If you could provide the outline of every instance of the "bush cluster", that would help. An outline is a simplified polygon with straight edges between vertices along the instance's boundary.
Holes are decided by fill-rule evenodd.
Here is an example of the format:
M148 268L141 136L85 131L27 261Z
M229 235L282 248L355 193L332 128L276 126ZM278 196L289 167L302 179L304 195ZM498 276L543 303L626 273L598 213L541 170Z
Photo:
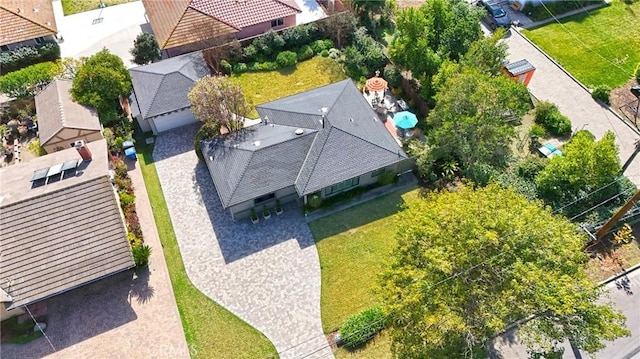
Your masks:
M535 109L535 123L540 125L550 134L554 136L563 136L571 134L571 123L567 116L562 115L555 104L546 101L538 104Z
M48 41L36 46L23 46L10 51L0 52L0 73L5 74L40 62L53 61L60 59L60 49L58 44L54 41Z
M62 72L62 67L60 62L43 62L20 69L7 74L0 77L0 92L4 93L11 97L20 98L24 98L34 96L38 90L43 88Z
M609 101L611 89L607 86L602 85L604 86L598 86L593 90L592 95L593 98L602 102L606 104L610 104L610 99Z
M289 51L282 51L277 55L276 59L276 63L281 67L287 67L292 66L296 64L298 60L298 56L296 53Z
M340 328L339 333L344 346L350 349L356 348L364 344L379 332L386 327L386 318L381 308L375 307L363 311L349 318Z

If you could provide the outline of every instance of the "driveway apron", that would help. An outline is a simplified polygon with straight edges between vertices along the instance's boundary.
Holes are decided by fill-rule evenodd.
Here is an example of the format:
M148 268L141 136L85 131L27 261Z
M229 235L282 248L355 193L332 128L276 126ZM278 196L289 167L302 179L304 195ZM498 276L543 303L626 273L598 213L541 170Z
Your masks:
M509 37L505 40L509 47L508 60L513 61L527 59L536 69L528 88L533 95L540 100L553 102L557 105L561 112L570 118L574 130L586 129L595 135L598 139L602 137L606 131L612 131L616 136L616 141L620 151L619 156L623 164L630 157L635 148L634 142L640 138L638 133L614 114L608 107L601 105L591 97L591 94L534 46L525 39L523 35L513 28ZM640 186L640 156L637 156L624 173L636 186Z
M248 220L233 222L228 212L223 210L206 166L198 160L193 149L193 139L198 126L190 126L162 134L156 140L154 155L157 170L188 276L199 290L234 313L267 336L275 346L281 358L329 358L333 356L322 330L320 312L320 268L318 256L311 233L298 208L293 206L287 207L282 215L277 216L272 212L271 218L254 225Z

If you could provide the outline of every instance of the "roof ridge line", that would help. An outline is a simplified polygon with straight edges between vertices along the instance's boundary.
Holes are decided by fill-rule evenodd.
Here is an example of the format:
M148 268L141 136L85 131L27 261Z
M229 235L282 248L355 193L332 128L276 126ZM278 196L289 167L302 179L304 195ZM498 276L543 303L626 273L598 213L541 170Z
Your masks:
M351 136L359 139L363 141L371 144L375 146L383 149L391 153L396 153L382 146L375 142L373 142L369 140L357 135L347 131L343 129L338 126L331 126L334 127L338 130Z
M210 18L218 21L237 30L239 32L242 28L230 23L210 14L205 13L202 11L193 7L193 1L195 0L191 0L187 6L187 9L190 8L193 10L198 12Z
M166 78L166 76L162 76L162 78L159 84L155 90L152 98L144 112L144 114L143 118L147 118L147 117L150 112L150 110L156 99L158 95L160 88L162 88L162 85ZM154 117L159 115L154 115L156 116L151 116Z
M242 179L247 170L252 159L255 155L255 151L250 151L245 149L235 148L235 149L248 152L251 154L249 159L246 163L240 174L239 179ZM229 200L225 202L230 203L232 199L238 188L238 186L239 182L234 185L233 189L230 194L229 199ZM223 205L225 205L224 202ZM228 207L228 205L225 206Z
M190 6L193 0L188 3L183 11L181 16L178 19L175 26L174 26L164 42L160 47L160 49L164 49L167 44L173 35L176 29L178 24L180 24L186 13L186 12L190 7Z
M295 8L288 3L281 0L274 0L274 1L284 5L294 10L296 10L302 12L302 9L298 8Z
M313 148L314 144L317 140L318 135L322 132L318 131L317 130L316 137L310 146L310 150L307 153L304 160L297 177L295 181L294 182L294 187L296 183L297 183L303 168L305 168L308 159L311 152L311 148ZM325 137L324 142L322 145L321 150L324 148L329 137L329 131L334 127L329 121L329 124L327 128L326 127L324 132L328 133ZM304 187L302 193L304 193L308 185L309 180L311 177L310 175L306 182L305 181ZM314 171L315 169L315 163L314 165Z

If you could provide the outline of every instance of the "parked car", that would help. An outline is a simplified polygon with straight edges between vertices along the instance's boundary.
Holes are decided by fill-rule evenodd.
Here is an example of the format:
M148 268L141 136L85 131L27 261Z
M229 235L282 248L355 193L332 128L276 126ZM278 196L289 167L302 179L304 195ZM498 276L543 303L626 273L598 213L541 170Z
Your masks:
M491 29L494 30L498 27L502 27L507 29L512 25L512 21L504 9L500 6L499 1L495 0L477 0L476 5L484 8L488 12L484 19Z

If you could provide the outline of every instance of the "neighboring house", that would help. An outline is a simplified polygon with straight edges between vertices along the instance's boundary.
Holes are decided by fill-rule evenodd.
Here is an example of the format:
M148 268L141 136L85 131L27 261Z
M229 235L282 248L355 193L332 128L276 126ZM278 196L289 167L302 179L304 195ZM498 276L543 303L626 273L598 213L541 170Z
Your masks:
M413 163L392 137L351 79L336 83L257 106L257 110L264 123L248 127L244 131L202 142L203 154L223 207L235 218L247 217L252 207L259 211L263 205L272 206L277 199L284 203L301 198L306 203L308 196L315 194L325 198L359 186L365 186L377 182L384 171L403 172L412 168Z
M35 96L35 102L37 115L38 133L41 146L49 153L67 149L73 146L76 141L94 142L103 138L102 131L97 112L94 108L74 102L70 93L71 81L59 79L52 82Z
M52 2L49 0L2 0L0 3L0 51L8 51L24 45L36 45L55 38L57 31Z
M130 99L130 106L132 115L138 122L144 132L152 131L156 134L172 129L197 122L195 116L190 109L190 103L187 95L199 79L211 73L200 52L194 52L147 65L137 67L130 69L133 88L133 92Z
M261 34L270 29L276 30L296 25L296 15L302 11L293 0L142 0L147 16L161 49L166 50L172 56L213 46L214 39L234 37L238 39L243 39Z
M0 294L2 319L21 313L20 308L134 267L134 263L116 193L110 181L106 140L101 140L33 159L29 161L0 169Z

